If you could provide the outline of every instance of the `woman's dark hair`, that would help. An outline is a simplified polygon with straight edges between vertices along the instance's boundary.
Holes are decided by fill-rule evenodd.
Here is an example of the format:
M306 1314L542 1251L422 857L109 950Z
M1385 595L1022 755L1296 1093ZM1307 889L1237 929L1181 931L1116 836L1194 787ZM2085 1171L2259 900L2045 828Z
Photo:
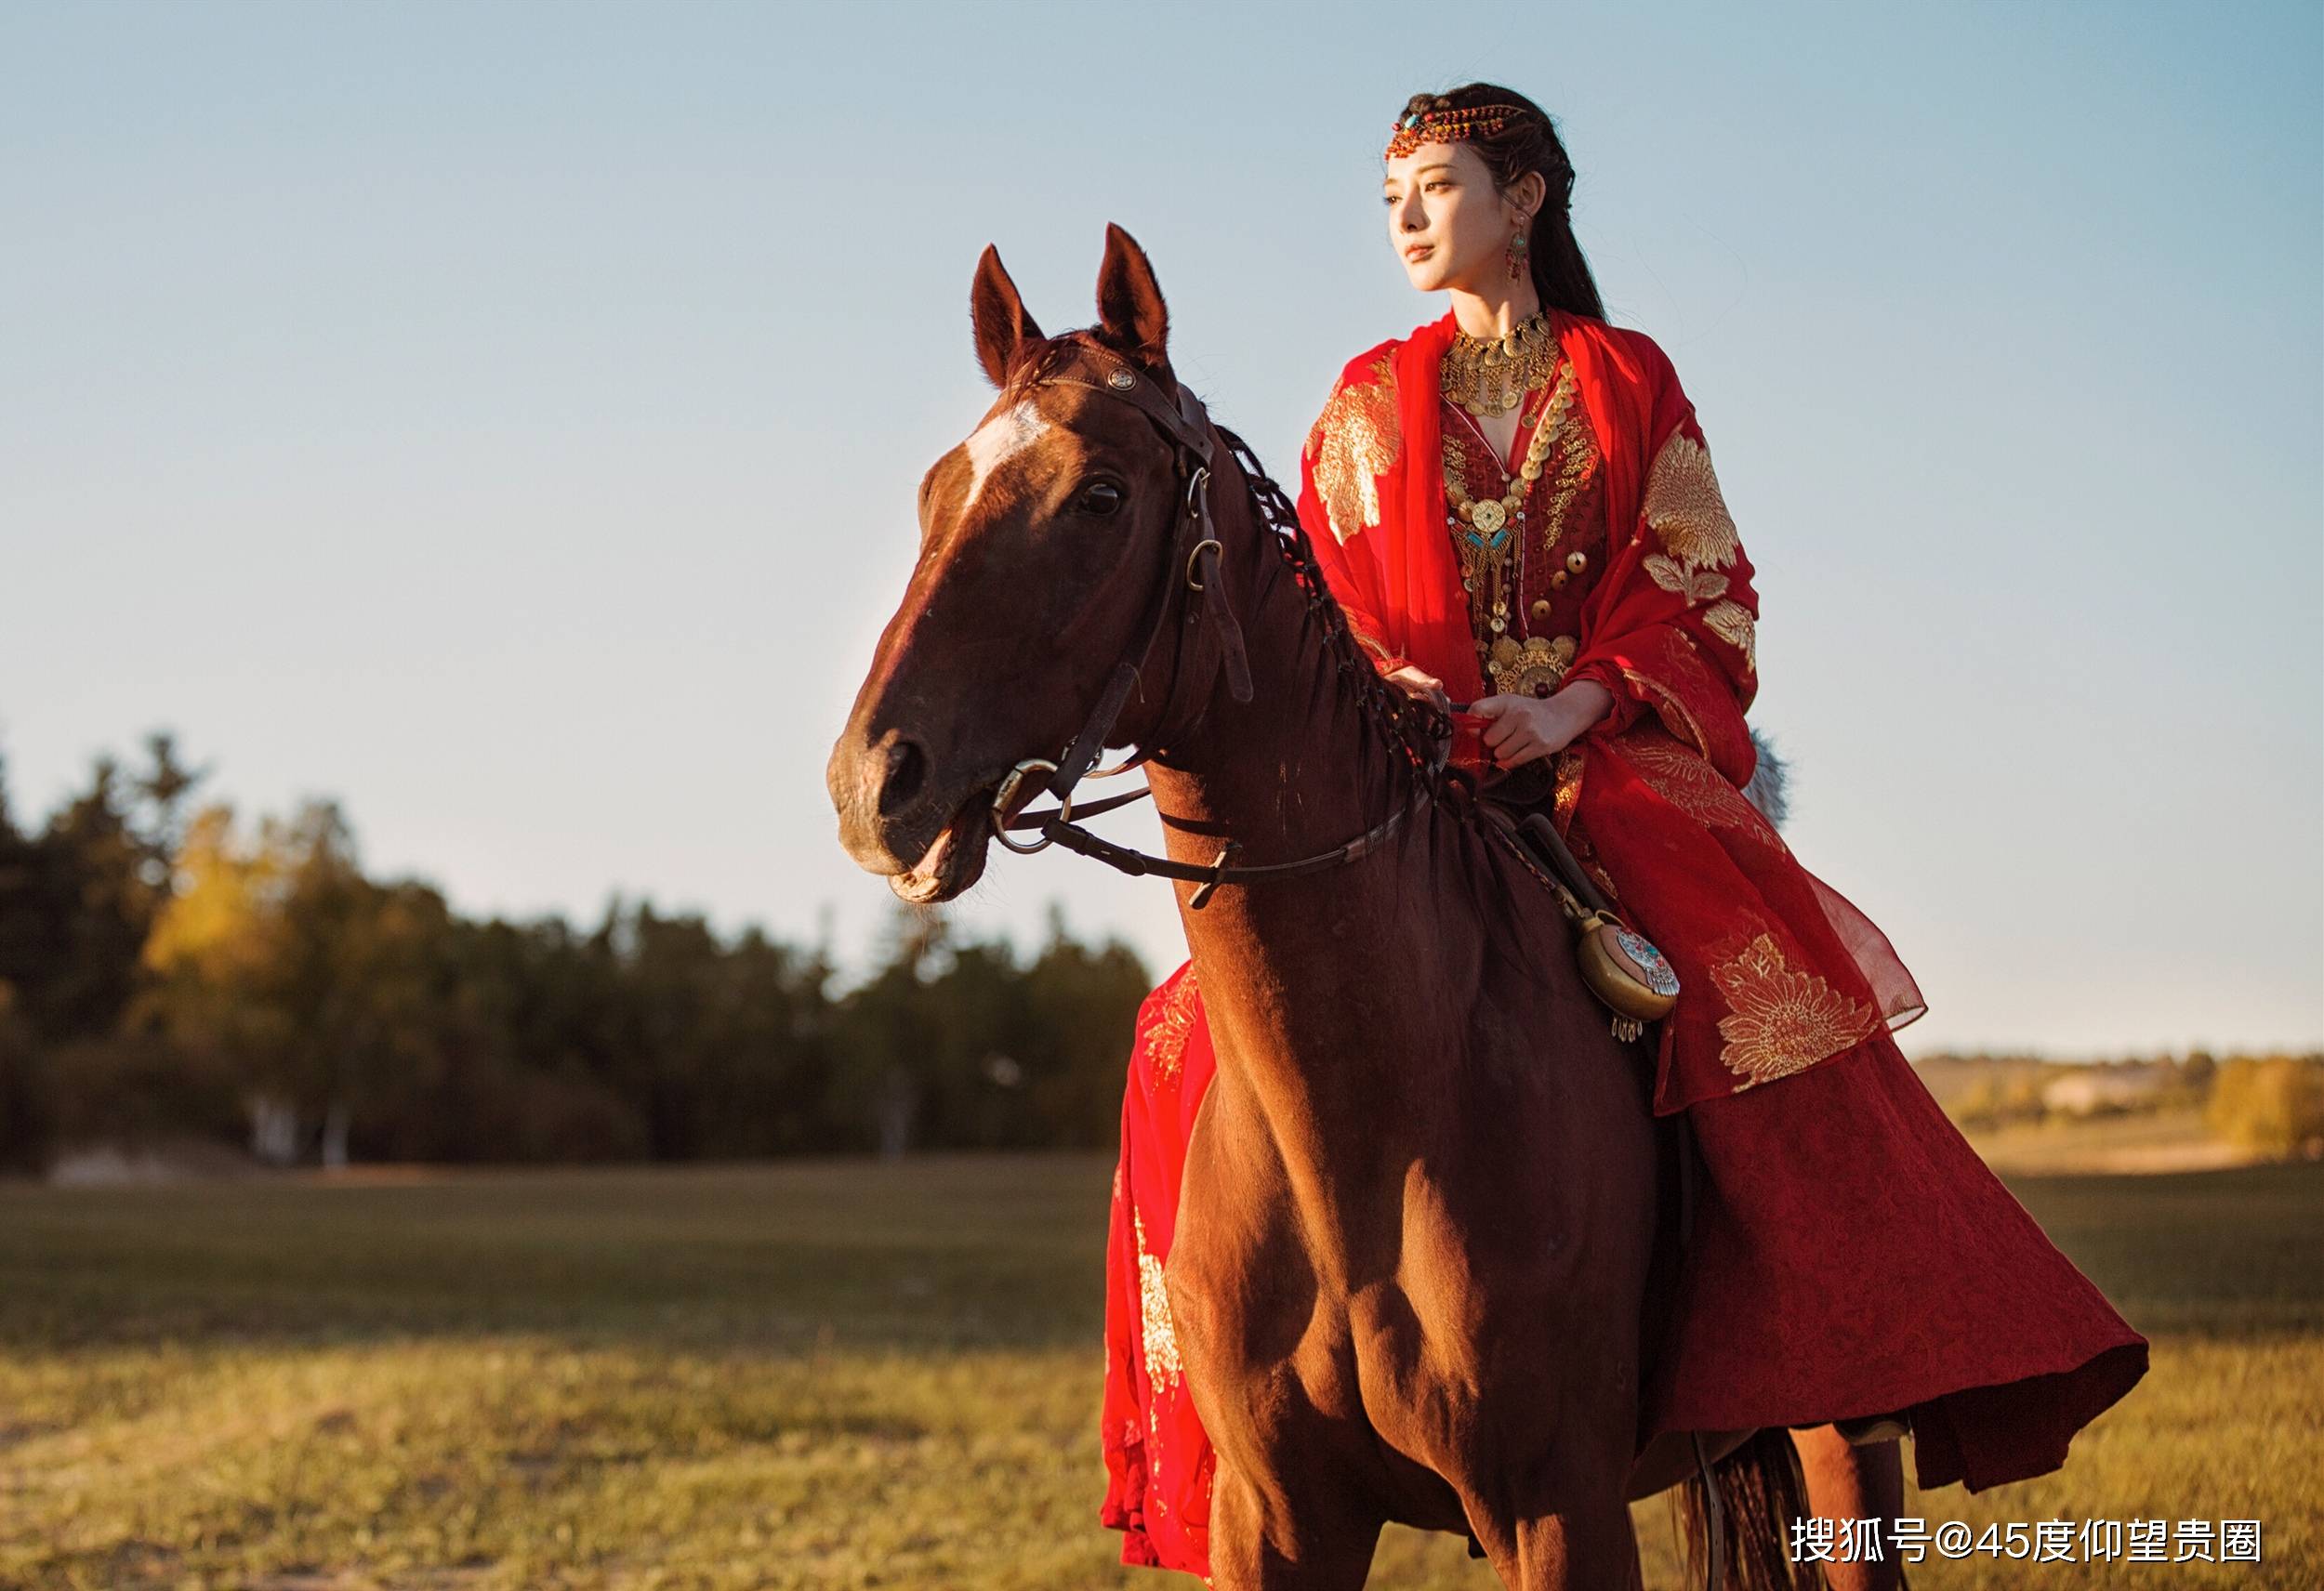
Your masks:
M1472 83L1442 92L1415 95L1406 102L1406 116L1488 105L1514 106L1527 113L1508 118L1499 133L1466 139L1482 158L1499 189L1505 191L1530 171L1539 171L1546 183L1545 200L1533 219L1527 252L1533 283L1542 304L1603 322L1605 318L1602 298L1571 228L1570 205L1576 175L1551 117L1526 98L1497 84Z

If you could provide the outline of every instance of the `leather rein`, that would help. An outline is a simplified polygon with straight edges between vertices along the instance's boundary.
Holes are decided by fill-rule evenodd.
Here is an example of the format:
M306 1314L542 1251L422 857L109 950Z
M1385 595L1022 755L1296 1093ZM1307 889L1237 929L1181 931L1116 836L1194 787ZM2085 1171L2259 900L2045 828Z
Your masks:
M1113 768L1091 772L1164 626L1180 571L1190 599L1181 604L1187 624L1206 620L1219 649L1220 669L1236 703L1250 703L1254 694L1243 637L1219 573L1223 544L1209 532L1211 467L1219 438L1201 401L1181 382L1167 399L1159 384L1127 362L1084 343L1065 363L1024 386L1077 386L1131 404L1158 427L1172 445L1182 492L1167 557L1138 634L1077 735L1058 759L1036 757L1019 761L997 787L989 807L994 836L1009 849L1029 855L1055 843L1134 876L1155 875L1198 884L1188 909L1203 909L1220 886L1299 876L1350 863L1378 848L1426 796L1426 791L1353 840L1294 861L1260 864L1235 863L1241 843L1228 837L1209 864L1190 863L1137 850L1100 836L1075 822L1150 796L1150 786L1085 804L1076 812L1072 792L1083 778L1120 774L1149 759L1144 747ZM1060 804L1039 813L1015 810L1032 781L1045 772L1042 785ZM1179 672L1176 659L1157 725L1167 724ZM1010 830L1037 831L1041 838L1028 845L1011 838Z

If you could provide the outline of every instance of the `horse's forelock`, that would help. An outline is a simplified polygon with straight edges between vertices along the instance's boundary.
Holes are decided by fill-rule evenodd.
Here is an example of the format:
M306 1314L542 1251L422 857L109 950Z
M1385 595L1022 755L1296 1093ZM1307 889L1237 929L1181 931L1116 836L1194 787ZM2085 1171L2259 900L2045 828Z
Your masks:
M1101 327L1073 329L1023 344L1010 370L1005 389L1039 384L1071 363L1085 350L1093 350L1103 356L1109 366L1117 366L1125 358L1136 362L1134 350L1107 336ZM1169 388L1171 379L1167 366L1146 369L1146 374Z
M1023 346L1003 389L1004 398L1011 393L1021 393L1040 384L1071 362L1082 346L1096 346L1089 333L1077 330L1038 339Z

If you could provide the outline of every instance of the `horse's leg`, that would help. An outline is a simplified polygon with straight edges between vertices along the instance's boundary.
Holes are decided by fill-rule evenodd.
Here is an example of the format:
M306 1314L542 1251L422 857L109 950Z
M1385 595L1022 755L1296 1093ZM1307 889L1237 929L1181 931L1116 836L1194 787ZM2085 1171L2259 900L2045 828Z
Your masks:
M1216 1469L1208 1529L1209 1583L1215 1591L1362 1591L1369 1573L1382 1522L1380 1519L1360 1519L1346 1508L1298 1506L1279 1498L1270 1502L1258 1488L1222 1464Z
M1810 1514L1821 1518L1894 1519L1901 1511L1905 1498L1900 1440L1860 1445L1851 1444L1831 1424L1790 1430L1791 1439L1802 1461ZM1896 1591L1903 1584L1901 1564L1884 1557L1878 1561L1820 1562L1830 1591ZM1888 1533L1883 1527L1879 1533L1884 1549Z
M1498 1549L1493 1542L1483 1543L1494 1569L1510 1591L1643 1591L1643 1571L1628 1503L1617 1494L1600 1504L1515 1522L1513 1544Z

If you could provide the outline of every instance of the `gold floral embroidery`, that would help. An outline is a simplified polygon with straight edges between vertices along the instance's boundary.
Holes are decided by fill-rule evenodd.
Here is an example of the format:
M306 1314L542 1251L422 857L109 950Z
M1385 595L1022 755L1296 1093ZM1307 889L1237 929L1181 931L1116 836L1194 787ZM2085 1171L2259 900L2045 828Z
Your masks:
M1728 576L1685 564L1658 553L1644 558L1644 566L1657 584L1664 589L1682 595L1690 606L1724 596L1728 586Z
M1688 564L1724 568L1733 562L1739 549L1739 538L1719 487L1706 446L1675 428L1653 462L1644 489L1643 513L1668 550Z
M1552 481L1552 491L1542 518L1544 551L1553 550L1578 519L1574 512L1579 495L1598 467L1600 454L1585 405L1579 401L1578 373L1571 360L1565 360L1561 369L1552 411L1557 417L1558 429L1552 443L1558 461Z
M1313 466L1314 481L1336 538L1343 544L1359 532L1382 522L1377 478L1394 465L1401 445L1393 357L1385 354L1369 367L1375 381L1341 381L1308 436L1305 452Z
M1162 1263L1149 1252L1141 1216L1132 1215L1140 1283L1142 1352L1151 1387L1156 1391L1178 1385L1183 1372L1166 1286Z
M1554 766L1554 811L1562 825L1569 822L1578 802L1586 758L1584 751L1578 744L1570 744L1558 754Z
M1670 803L1706 826L1740 829L1781 850L1781 840L1760 809L1705 758L1673 741L1636 734L1622 741L1619 753L1636 769L1646 783Z
M1582 864L1589 874L1604 892L1609 901L1618 905L1621 902L1619 891L1610 874L1596 861L1585 861Z
M1721 1060L1750 1086L1798 1072L1863 1040L1873 1031L1877 1019L1868 1006L1832 989L1823 978L1789 968L1773 937L1762 932L1732 959L1710 968L1710 975L1731 1009L1716 1024L1724 1041Z
M1659 678L1625 666L1622 675L1656 707L1664 725L1676 736L1690 743L1708 758L1710 753L1708 738L1685 703L1690 693L1705 695L1727 690L1714 681L1697 652L1694 638L1682 628L1673 631L1681 644L1664 646L1655 663Z
M1743 651L1747 669L1755 674L1755 622L1748 608L1730 600L1720 600L1704 613L1704 625L1713 633Z
M1707 738L1681 698L1668 687L1652 677L1626 666L1621 670L1625 679L1637 688L1641 694L1651 698L1666 726L1676 735L1681 730L1697 751L1708 756ZM1670 721L1674 717L1679 721L1674 724Z
M1139 1032L1138 1040L1146 1048L1150 1077L1158 1083L1176 1080L1193 1027L1198 996L1195 975L1190 967L1173 984L1150 1020Z
M1351 621L1349 626L1351 636L1358 645L1383 663L1391 660L1393 655L1383 643L1356 625Z

